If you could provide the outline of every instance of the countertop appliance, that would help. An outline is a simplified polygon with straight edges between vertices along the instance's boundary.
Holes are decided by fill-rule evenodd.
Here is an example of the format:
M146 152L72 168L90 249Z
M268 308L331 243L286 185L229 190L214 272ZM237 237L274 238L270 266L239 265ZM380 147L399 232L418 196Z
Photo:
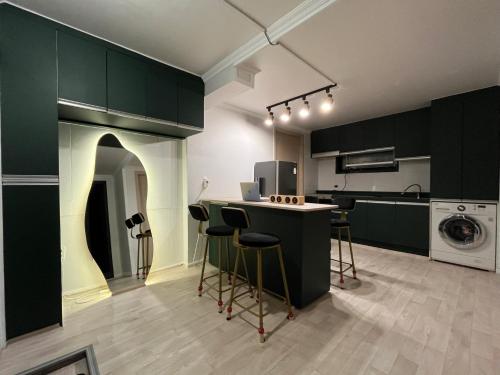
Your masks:
M287 195L296 195L297 191L297 165L295 162L281 161L266 161L264 162L257 162L254 166L254 181L259 182L259 190L261 195L266 197L274 194Z
M492 271L495 270L496 248L496 238L497 204L438 201L431 201L431 245L430 255L431 259L440 260L448 262Z

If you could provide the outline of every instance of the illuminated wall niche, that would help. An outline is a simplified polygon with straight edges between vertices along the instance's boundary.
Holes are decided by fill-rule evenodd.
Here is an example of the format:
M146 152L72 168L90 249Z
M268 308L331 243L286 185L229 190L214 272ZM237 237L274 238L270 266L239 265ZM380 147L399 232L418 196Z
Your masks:
M147 212L154 239L154 254L148 284L157 271L187 262L187 226L186 145L186 141L145 135L107 128L65 123L61 122L59 126L59 162L62 268L62 288L65 295L96 289L108 289L106 281L88 248L86 241L84 221L88 195L93 181L97 146L100 138L106 134L112 134L119 140L123 147L137 156L143 165L148 179ZM134 214L127 212L128 216Z

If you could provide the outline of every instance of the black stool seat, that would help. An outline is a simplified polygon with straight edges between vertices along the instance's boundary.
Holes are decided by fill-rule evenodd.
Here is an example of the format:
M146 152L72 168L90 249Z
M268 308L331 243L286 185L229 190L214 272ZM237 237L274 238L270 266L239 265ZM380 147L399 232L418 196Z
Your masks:
M206 230L206 234L212 236L232 236L234 231L235 230L231 227L222 225L220 226L212 226L207 228Z
M258 248L263 247L267 247L276 245L281 242L279 238L273 235L261 233L246 233L240 235L239 240L240 244L245 246Z
M348 227L350 226L350 222L346 220L338 219L331 219L331 226L334 227Z

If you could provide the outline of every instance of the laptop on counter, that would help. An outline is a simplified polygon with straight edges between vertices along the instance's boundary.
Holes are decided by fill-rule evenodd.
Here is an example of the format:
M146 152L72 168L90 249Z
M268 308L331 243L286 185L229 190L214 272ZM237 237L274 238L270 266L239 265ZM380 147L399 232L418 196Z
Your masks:
M240 182L240 186L242 195L242 199L245 201L262 201L260 197L259 187L259 183L257 182Z

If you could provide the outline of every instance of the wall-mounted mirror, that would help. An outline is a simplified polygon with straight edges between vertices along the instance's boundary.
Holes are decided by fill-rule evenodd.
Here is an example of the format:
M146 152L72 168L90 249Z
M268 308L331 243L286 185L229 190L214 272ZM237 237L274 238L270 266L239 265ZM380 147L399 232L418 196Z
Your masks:
M146 206L148 185L147 178L143 165L137 157L122 146L116 137L108 134L101 138L97 147L94 178L87 202L85 217L85 227L88 247L93 257L103 274L112 293L116 294L143 286L151 265L153 250L153 239L148 220Z

